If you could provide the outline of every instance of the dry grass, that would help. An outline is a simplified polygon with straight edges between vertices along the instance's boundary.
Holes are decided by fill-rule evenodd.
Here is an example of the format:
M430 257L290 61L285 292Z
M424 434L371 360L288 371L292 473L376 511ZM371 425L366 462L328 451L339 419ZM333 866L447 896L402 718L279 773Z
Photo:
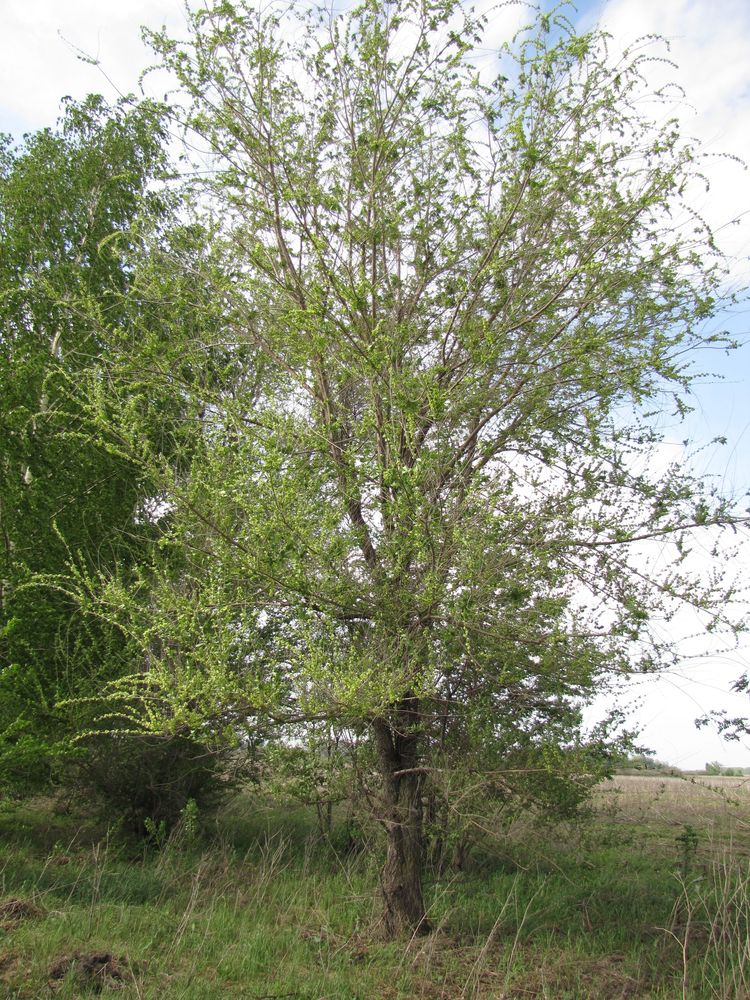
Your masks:
M702 839L724 846L729 842L746 842L750 836L750 777L666 776L618 776L601 786L595 797L595 805L598 816L624 825L643 824L655 830L667 831L680 826L690 826L699 831Z

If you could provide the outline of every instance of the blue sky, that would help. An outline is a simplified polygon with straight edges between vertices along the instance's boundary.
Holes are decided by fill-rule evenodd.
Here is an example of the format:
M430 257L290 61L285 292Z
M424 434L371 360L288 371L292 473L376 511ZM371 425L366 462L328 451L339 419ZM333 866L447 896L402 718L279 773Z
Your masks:
M750 41L750 5L732 0L613 0L578 4L582 25L601 23L613 36L613 44L619 48L652 31L669 37L677 71L664 67L665 73L675 74L687 98L677 109L684 132L695 137L709 154L729 153L750 162L750 64L746 55ZM750 765L750 747L739 744L723 744L712 733L692 729L692 718L710 708L726 708L732 713L748 713L748 701L727 695L727 684L750 665L749 646L729 652L703 642L706 655L685 661L674 675L634 684L631 690L644 701L635 714L643 728L644 741L656 749L659 756L684 766L696 766L702 757ZM710 474L722 489L740 497L750 488L750 346L728 355L716 352L695 358L696 370L710 372L696 382L693 400L694 412L682 427L674 427L669 436L676 441L689 437L696 453L692 461L697 471ZM711 191L700 208L719 232L723 245L734 258L733 277L738 285L750 283L750 219L728 227L730 220L750 209L750 174L731 160L707 160ZM723 313L713 323L714 328L726 329L739 340L747 342L750 313L745 305ZM727 437L726 446L708 445L714 437ZM740 508L747 509L750 499L746 496ZM744 556L746 577L748 552Z
M166 26L178 36L183 27L182 0L0 0L0 130L16 136L55 123L63 94L79 97L96 90L109 98L138 89L138 75L150 60L140 40L139 25ZM677 78L686 91L687 101L674 106L686 132L695 137L709 154L727 153L750 160L750 5L743 0L610 0L606 3L583 0L574 16L582 28L599 22L613 35L612 49L620 49L646 33L656 32L669 37L676 70L654 62L654 80L663 72ZM634 685L631 696L643 698L635 717L644 727L643 739L663 758L684 766L701 766L707 758L750 766L750 746L724 744L709 732L696 733L691 721L706 709L727 707L734 713L750 709L748 701L728 695L729 682L750 665L749 648L729 653L708 646L704 656L685 662L676 674ZM681 440L690 437L700 449L692 460L697 470L710 474L728 491L741 496L750 486L750 346L728 357L717 353L696 360L697 367L717 373L699 380L693 401L695 409L685 425L668 429L675 455L682 455ZM738 284L750 284L750 215L738 225L726 226L738 214L750 211L750 174L736 163L716 157L705 161L712 188L699 207L719 231L722 244L733 259L732 278ZM745 307L725 313L713 325L746 340L750 314ZM490 12L490 24L497 38L524 14L517 6ZM157 73L146 80L147 93L162 98L170 82ZM80 60L79 50L99 60L99 67ZM728 438L724 447L706 445L715 436Z

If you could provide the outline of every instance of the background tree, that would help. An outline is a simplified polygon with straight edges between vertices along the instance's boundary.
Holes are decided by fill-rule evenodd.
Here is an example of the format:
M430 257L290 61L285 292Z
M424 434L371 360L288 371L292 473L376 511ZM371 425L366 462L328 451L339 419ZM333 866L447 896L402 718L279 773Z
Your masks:
M26 138L18 150L5 143L0 182L0 222L3 250L0 266L0 399L0 523L2 532L0 614L0 777L25 783L44 781L69 721L55 706L60 697L95 690L127 655L120 633L87 619L63 595L28 587L34 573L61 571L73 552L93 565L131 564L137 547L128 531L144 493L140 470L80 435L80 412L70 405L69 386L107 350L105 328L119 318L129 278L126 260L135 246L138 219L162 206L146 189L164 168L162 110L151 104L110 109L96 96L81 104L68 104L58 131L48 129Z
M213 315L204 274L208 268L206 229L190 220L189 202L169 186L164 108L148 102L107 107L101 98L91 97L80 104L69 103L58 128L28 136L18 150L5 144L0 192L3 255L0 264L0 477L0 581L0 787L28 793L76 763L77 780L105 800L109 809L142 830L145 818L174 820L187 800L217 785L216 765L203 745L185 736L146 741L108 733L111 728L87 701L107 683L139 667L140 645L102 616L90 616L55 582L61 573L111 574L136 589L142 565L160 536L158 482L150 477L144 453L179 472L182 456L200 440L200 405L179 389L183 383L196 387L196 372L182 348L197 314L205 330ZM112 354L124 359L119 374L128 392L109 394L108 363ZM200 378L215 379L224 361L203 359ZM131 451L128 423L137 420L139 453ZM120 438L98 433L102 423L122 429ZM71 742L88 730L86 742Z
M673 122L656 123L640 114L645 53L610 59L601 35L576 36L564 20L544 16L499 56L499 73L478 74L474 58L486 25L455 3L367 1L347 16L259 13L247 5L218 3L192 16L192 41L184 46L156 34L151 40L193 100L186 122L213 149L215 176L207 188L235 260L215 290L232 304L221 330L225 349L248 358L248 377L213 397L200 451L179 476L161 470L170 515L163 542L191 555L178 582L154 565L139 591L102 576L78 586L79 597L127 630L191 654L160 658L116 688L146 728L216 725L216 720L336 720L367 733L380 777L373 804L387 836L382 886L387 932L427 928L421 878L425 846L423 804L429 787L464 759L501 785L503 765L518 763L529 797L537 774L564 775L566 758L606 760L606 731L582 736L580 707L615 674L659 668L672 654L650 625L686 600L719 626L730 604L716 577L692 579L684 560L695 527L731 521L730 507L679 467L659 468L652 459L659 441L647 413L678 402L690 383L689 351L714 339L703 332L718 303L723 267L709 231L698 218L687 236L672 221L697 166ZM656 559L646 540L660 540Z

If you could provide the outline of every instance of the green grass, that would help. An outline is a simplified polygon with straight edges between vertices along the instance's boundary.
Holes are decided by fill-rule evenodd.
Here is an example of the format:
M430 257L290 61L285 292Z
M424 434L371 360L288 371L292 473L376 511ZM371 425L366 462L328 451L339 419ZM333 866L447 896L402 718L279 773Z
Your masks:
M351 856L319 840L311 817L302 809L263 810L252 800L240 800L224 812L199 845L171 840L160 852L123 841L112 832L72 816L55 816L44 801L0 811L0 997L17 998L95 996L74 965L62 979L49 979L57 962L84 952L112 954L118 980L105 980L101 993L131 998L355 1000L369 998L531 998L736 998L750 994L750 956L747 943L750 834L744 822L747 792L740 786L709 793L701 786L665 784L660 778L624 778L600 795L596 813L586 822L560 827L523 824L474 849L471 869L427 882L432 934L414 941L385 942L378 933L377 860L365 853ZM21 916L6 906L13 898L27 905Z

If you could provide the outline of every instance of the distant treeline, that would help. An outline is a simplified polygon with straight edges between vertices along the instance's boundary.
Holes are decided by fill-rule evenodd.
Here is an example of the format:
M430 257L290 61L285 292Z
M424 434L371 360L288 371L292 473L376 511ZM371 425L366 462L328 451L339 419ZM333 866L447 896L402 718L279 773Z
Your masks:
M707 762L703 771L686 772L675 766L647 754L639 754L627 757L620 766L616 768L617 773L624 774L645 771L658 774L675 775L680 775L684 773L703 773L716 776L742 776L750 774L750 767L735 767L727 766L717 761Z

